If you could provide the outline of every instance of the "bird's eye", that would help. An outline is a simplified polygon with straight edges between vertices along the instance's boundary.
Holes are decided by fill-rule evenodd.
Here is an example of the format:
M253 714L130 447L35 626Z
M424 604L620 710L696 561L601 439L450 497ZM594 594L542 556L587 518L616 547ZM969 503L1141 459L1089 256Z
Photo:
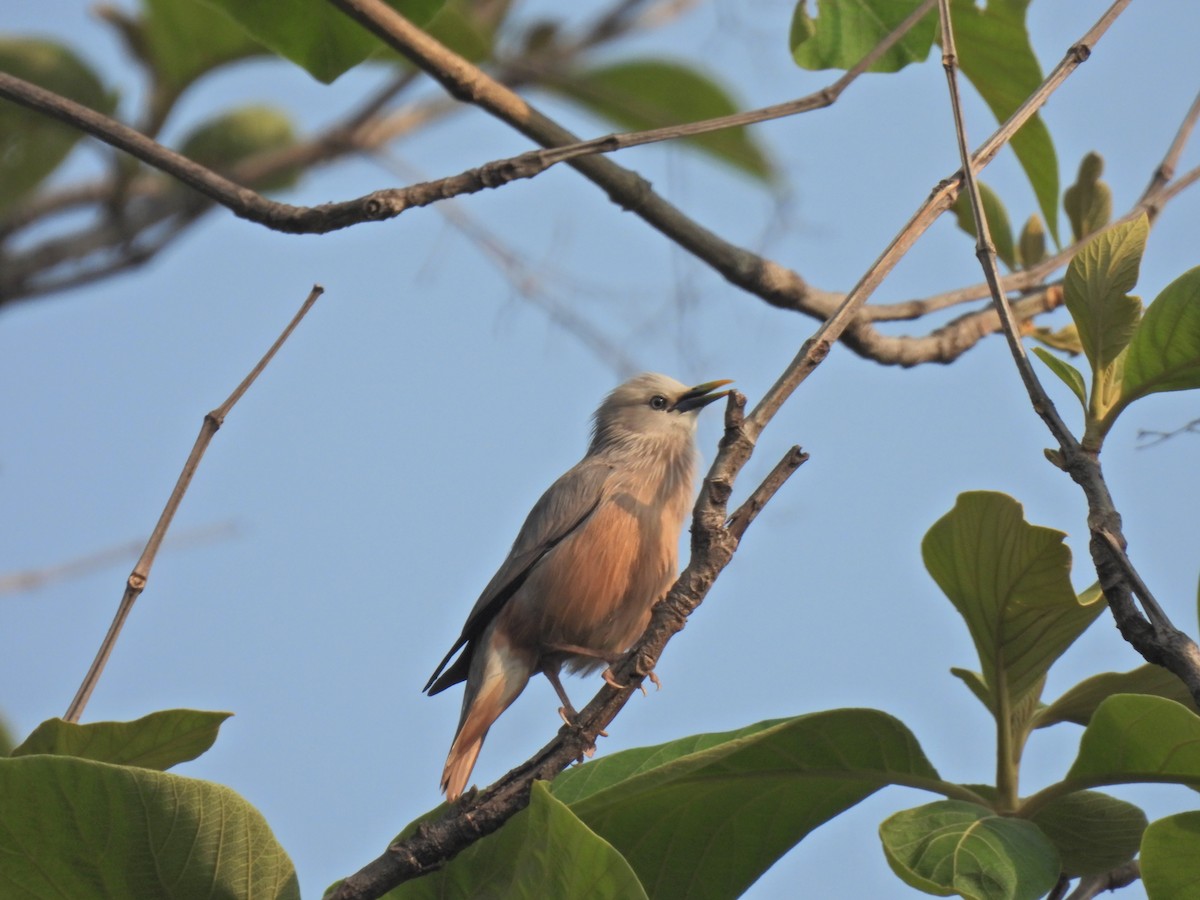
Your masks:
M665 410L668 406L668 399L662 395L654 395L649 402L650 407L655 410Z

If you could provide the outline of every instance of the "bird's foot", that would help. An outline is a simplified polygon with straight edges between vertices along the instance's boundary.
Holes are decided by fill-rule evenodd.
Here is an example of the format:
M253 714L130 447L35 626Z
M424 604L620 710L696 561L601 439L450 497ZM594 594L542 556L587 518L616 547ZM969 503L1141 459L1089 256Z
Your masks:
M578 728L576 721L579 715L577 711L572 708L566 707L559 707L558 712L562 720L567 727L574 729ZM597 735L601 737L608 737L608 733L603 730L598 730ZM591 751L594 753L594 746Z
M628 686L617 681L610 666L602 674L603 680L609 685L618 690L622 690ZM662 686L661 681L656 674L652 671L645 676L655 685L657 690L661 690ZM643 683L638 686L644 696L649 695Z

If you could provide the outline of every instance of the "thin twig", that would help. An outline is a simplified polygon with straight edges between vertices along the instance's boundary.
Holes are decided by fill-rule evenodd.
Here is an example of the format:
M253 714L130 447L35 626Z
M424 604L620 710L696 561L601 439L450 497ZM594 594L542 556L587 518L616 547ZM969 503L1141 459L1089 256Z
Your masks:
M967 163L967 142L956 76L957 61L953 40L949 0L939 0L943 32L944 61L959 150L976 226L976 252L1002 325L1012 356L1032 404L1058 444L1063 468L1083 490L1087 499L1091 554L1104 594L1121 633L1148 662L1164 666L1180 678L1200 705L1200 647L1171 624L1125 554L1125 540L1121 532L1121 520L1102 473L1097 451L1082 446L1066 426L1040 382L1024 350L1013 312L1001 287L996 257L977 181ZM1145 619L1130 601L1131 592L1142 601ZM1126 3L1115 3L1109 13L1118 12Z
M557 300L533 272L529 263L499 238L470 217L455 197L434 206L437 212L498 266L513 287L524 299L538 308L556 325L574 337L623 378L631 375L639 369L629 354L577 311L571 304ZM379 152L373 158L388 170L406 177L422 177L413 167L390 155Z
M131 541L126 543L97 551L54 565L18 571L0 575L0 595L33 591L55 582L77 577L125 560L138 553L146 544L142 541ZM220 540L232 535L236 530L232 523L227 522L203 528L196 528L177 533L163 543L168 550L176 550Z
M1133 592L1140 602L1149 621L1157 627L1163 629L1174 629L1173 625L1133 565L1126 552L1121 538L1106 529L1099 529L1095 532L1108 546L1109 550L1131 586Z
M1151 447L1184 433L1200 433L1200 419L1195 419L1182 426L1169 432L1142 429L1138 431L1137 438L1146 442L1138 445L1137 449L1143 449Z
M1187 113L1163 159L1155 171L1141 198L1142 203L1158 192L1170 182L1174 176L1176 167L1185 146L1200 116L1200 93L1198 93Z
M726 526L732 535L740 541L746 530L765 506L796 469L810 458L799 446L792 446L764 480L738 508L730 517Z
M1107 873L1082 877L1073 892L1068 896L1067 900L1091 900L1102 893L1113 891L1131 884L1140 879L1140 865L1137 859L1128 862Z
M311 308L324 289L316 284L299 310L262 358L222 404L205 415L200 432L160 517L129 577L115 617L89 670L63 718L71 722L78 721L102 673L131 609L145 587L153 564L175 514L209 444L231 409L250 387Z

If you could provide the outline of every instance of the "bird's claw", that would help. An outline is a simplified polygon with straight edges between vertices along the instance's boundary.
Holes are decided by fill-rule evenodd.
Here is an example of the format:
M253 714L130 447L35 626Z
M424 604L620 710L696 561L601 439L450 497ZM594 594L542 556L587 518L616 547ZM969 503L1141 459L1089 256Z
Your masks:
M606 668L602 674L603 680L610 686L618 690L625 689L626 685L620 683L616 680L611 667Z
M618 690L622 690L628 686L620 683L616 680L611 667L608 667L602 674L603 680L612 687ZM652 671L645 676L656 686L656 690L661 690L662 686L661 679ZM644 696L648 696L648 693L643 683L638 685Z

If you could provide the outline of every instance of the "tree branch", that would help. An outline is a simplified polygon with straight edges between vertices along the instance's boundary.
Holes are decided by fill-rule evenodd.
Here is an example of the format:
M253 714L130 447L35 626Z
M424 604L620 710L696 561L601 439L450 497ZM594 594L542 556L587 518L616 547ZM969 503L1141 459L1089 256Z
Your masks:
M200 432L161 515L129 577L115 617L89 670L63 718L71 723L78 721L104 669L132 607L144 589L157 554L186 491L209 444L233 407L254 382L323 292L323 287L315 285L299 310L259 362L220 406L205 415Z
M995 251L977 183L967 162L967 142L956 76L957 61L948 0L939 0L943 35L944 61L957 139L977 232L976 252L1016 366L1034 408L1058 444L1063 467L1085 493L1089 512L1090 550L1104 594L1121 633L1147 661L1167 668L1182 680L1195 700L1200 705L1200 649L1187 635L1175 628L1159 607L1125 553L1126 542L1121 532L1121 519L1102 474L1098 452L1085 449L1066 426L1040 382L1024 350L1013 313L1000 283ZM1118 0L1105 16L1118 14L1129 0ZM1131 602L1131 594L1138 596L1147 614L1143 616ZM1177 138L1167 158L1176 153Z

